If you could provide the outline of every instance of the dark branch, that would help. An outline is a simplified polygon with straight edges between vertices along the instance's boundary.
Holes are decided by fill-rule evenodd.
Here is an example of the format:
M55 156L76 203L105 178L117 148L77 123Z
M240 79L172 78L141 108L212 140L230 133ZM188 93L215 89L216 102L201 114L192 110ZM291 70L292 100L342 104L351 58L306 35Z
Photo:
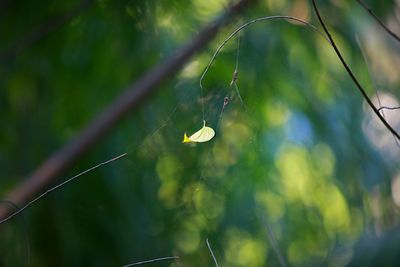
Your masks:
M394 107L382 106L378 108L378 111L385 110L395 110L400 109L400 107Z
M368 104L373 110L378 117L390 132L399 140L400 140L400 135L392 127L381 114L379 111L372 102L372 101L367 94L365 90L361 85L353 73L344 59L338 48L335 43L330 33L324 23L317 7L316 4L315 0L312 0L313 6L319 20L332 45L338 57L353 81L364 98L367 102Z
M208 42L212 40L222 26L229 21L232 17L240 12L250 3L255 1L247 0L241 0L233 5L221 16L209 24L195 36L192 40L170 57L143 76L123 93L113 102L76 137L51 156L22 183L12 190L8 195L8 199L17 205L22 206L44 190L51 181L62 173L74 162L94 145L103 137L130 111L136 108L147 98L156 91L157 87L165 80L178 72L181 68L193 55L204 47ZM9 210L5 206L0 209L0 218L5 218L9 214Z
M376 14L361 0L357 0L358 3L372 16L385 31L399 42L400 42L400 37L388 28Z

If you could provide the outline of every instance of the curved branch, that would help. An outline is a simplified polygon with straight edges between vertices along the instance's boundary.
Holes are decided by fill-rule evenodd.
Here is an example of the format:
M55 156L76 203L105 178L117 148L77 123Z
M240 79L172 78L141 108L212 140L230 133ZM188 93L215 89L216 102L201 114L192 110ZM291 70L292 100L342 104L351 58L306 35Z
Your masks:
M344 59L338 48L335 43L330 33L324 23L317 7L316 4L315 0L312 0L313 6L319 20L332 45L338 57L353 81L362 95L374 112L389 131L399 140L400 140L400 136L398 132L390 125L375 106L372 101L367 94L365 90L361 85L353 73Z
M200 50L212 40L222 26L226 23L235 15L243 11L246 6L255 1L247 0L240 0L235 4L228 8L227 11L214 21L210 23L203 29L193 39L178 51L146 74L131 86L114 101L75 138L51 156L22 183L12 190L8 195L7 199L19 206L22 206L41 192L55 178L65 171L74 162L94 145L103 137L130 111L136 108L147 98L156 91L157 87L165 80L179 71L182 67L194 54ZM5 218L10 213L9 209L4 206L0 208L0 218Z
M396 110L400 109L400 106L392 107L386 106L382 106L378 108L378 111L385 110Z
M355 0L372 16L385 31L395 39L399 42L400 42L400 37L386 26L382 21L362 0Z
M258 18L250 21L242 25L235 30L219 45L205 69L201 76L199 83L201 90L203 90L203 87L202 82L209 69L219 53L224 46L237 34L242 30L246 28L252 24L257 23L262 21L275 20L280 20L280 19L297 21L298 22L309 27L313 30L315 31L328 41L328 43L331 43L327 36L326 36L313 25L310 23L301 19L291 16L281 15L277 15L279 16L270 16Z

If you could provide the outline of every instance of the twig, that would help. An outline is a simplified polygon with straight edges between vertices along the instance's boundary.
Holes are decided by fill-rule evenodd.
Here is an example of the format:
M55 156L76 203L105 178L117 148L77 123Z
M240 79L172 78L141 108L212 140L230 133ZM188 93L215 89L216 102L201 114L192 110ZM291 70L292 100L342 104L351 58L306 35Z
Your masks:
M316 0L312 0L313 6L318 18L334 49L341 62L360 92L361 93L368 104L373 110L378 117L390 132L399 140L400 140L400 135L392 127L381 114L379 111L372 102L372 101L367 94L365 90L361 85L353 73L344 59L338 48L335 43L331 35L321 17L315 1Z
M44 197L48 194L67 184L71 182L77 178L98 168L104 165L106 165L123 157L127 155L127 153L123 153L123 154L103 162L92 167L76 175L57 185L47 190L46 191L27 203L26 205L21 208L17 209L17 210L9 215L5 218L1 220L0 219L0 224L2 224L8 221L22 212L30 206Z
M378 108L378 111L385 110L383 109L391 110L395 110L400 109L400 106L394 107L384 106L382 106Z
M204 119L204 103L203 99L204 95L203 81L205 76L208 72L212 64L222 49L235 35L239 33L246 28L251 25L259 22L271 20L291 20L296 21L304 25L309 27L318 33L330 43L329 39L320 31L316 27L310 23L301 19L291 16L280 15L278 16L271 16L261 17L250 21L242 25L233 31L217 48L202 74L199 81L199 84L201 91L203 121ZM246 108L242 99L238 88L236 83L238 72L239 47L240 43L240 39L238 39L238 46L235 70L234 71L232 80L230 84L230 88L232 85L236 85L235 89L239 99L244 107Z
M379 106L378 110L382 115L385 120L386 118L384 112L385 111L380 112L382 109L382 105L379 93L377 88L376 83L373 76L368 63L368 60L366 52L365 52L361 42L359 38L357 37L356 39L361 51L363 57L368 71L368 73L371 78L372 85L375 91L375 94L377 98ZM395 142L398 147L399 148L400 148L400 144L398 139L392 134L390 135L392 135Z
M216 128L217 129L219 129L220 124L222 120L223 114L225 110L225 109L229 102L229 98L227 97L228 96L224 97L224 100L223 105L221 109L220 116L219 114L218 122Z
M361 0L355 0L372 16L385 31L395 39L399 42L400 42L400 37L386 26L378 16Z
M238 65L239 61L240 45L241 36L240 33L237 39L237 48L236 61L235 68L233 74L232 79L230 83L230 87L234 84L232 83L236 83L238 78Z
M104 136L130 111L136 108L155 91L162 82L179 71L188 60L214 38L220 28L226 23L235 15L242 11L246 6L255 1L247 0L241 0L232 6L221 16L214 21L210 23L195 36L192 40L162 63L144 75L135 83L131 86L112 103L78 135L76 139L72 140L50 157L28 177L24 182L20 184L9 193L7 198L13 202L20 206L28 201L39 192L56 177L60 175L65 170ZM6 217L9 212L6 208L0 209L0 218Z
M142 261L134 263L128 264L121 267L124 267L136 266L143 265L158 262L168 260L175 260L180 258L177 256L170 256L168 257L164 257L150 260Z
M260 215L262 222L263 225L266 230L267 236L276 255L281 266L282 267L287 267L287 265L281 252L275 237L273 232L266 219L264 215L260 211Z
M206 241L208 248L213 259L216 266L217 267L219 267L218 263L214 254L209 243L208 239L207 237Z
M243 107L246 109L246 105L244 104L243 100L239 91L239 89L237 85L238 73L239 52L240 50L240 41L241 37L239 33L237 48L237 52L235 69L233 73L233 76L230 85L230 87L234 86L236 93Z
M309 27L315 31L323 37L329 43L330 43L329 39L320 31L313 25L301 19L295 17L289 16L279 15L281 16L273 16L261 17L250 21L244 24L237 28L223 40L223 42L218 46L213 55L202 74L199 81L199 85L201 89L201 96L203 99L203 91L204 91L202 83L212 64L222 49L233 37L252 24L264 21L273 20L293 20L298 22ZM229 98L225 98L223 107L218 121L217 129L222 119L222 114L225 108L226 104L228 104ZM204 119L204 103L202 100L202 105L203 121ZM237 87L236 86L237 93L245 108L245 106L241 98ZM238 65L238 53L237 55L236 68ZM200 179L203 179L203 174L201 174ZM211 153L211 149L210 151L207 153ZM235 67L236 72L237 74L237 70Z
M311 29L315 31L328 41L329 44L331 42L330 41L327 36L326 36L313 25L310 23L301 19L291 16L280 15L278 16L271 16L261 17L250 21L242 25L233 31L218 47L214 53L212 57L202 74L200 78L199 83L201 90L203 90L203 86L202 83L205 76L218 55L223 47L237 34L244 29L253 24L256 23L263 21L274 20L291 20L296 21L311 28Z

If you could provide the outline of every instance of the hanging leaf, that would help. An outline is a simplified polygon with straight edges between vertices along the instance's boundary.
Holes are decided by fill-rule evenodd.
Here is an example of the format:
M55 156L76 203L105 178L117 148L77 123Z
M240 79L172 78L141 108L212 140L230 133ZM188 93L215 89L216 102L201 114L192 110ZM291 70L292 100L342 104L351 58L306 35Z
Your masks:
M206 142L212 139L215 135L215 131L210 127L205 126L206 124L204 120L203 123L203 127L199 130L189 137L188 137L185 132L184 136L183 143L198 142Z

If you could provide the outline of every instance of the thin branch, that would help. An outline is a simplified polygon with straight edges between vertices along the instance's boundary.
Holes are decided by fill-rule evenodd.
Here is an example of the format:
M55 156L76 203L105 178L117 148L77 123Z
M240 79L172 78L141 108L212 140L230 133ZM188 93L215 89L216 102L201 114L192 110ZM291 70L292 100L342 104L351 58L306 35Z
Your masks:
M242 25L235 30L219 45L205 69L200 78L199 83L201 89L203 92L203 86L202 84L205 76L209 70L212 64L224 46L237 34L244 29L253 24L256 23L263 21L274 20L291 20L296 21L304 25L309 27L313 30L315 31L328 41L329 44L331 42L330 41L327 36L326 36L313 25L310 23L301 19L291 16L280 15L278 16L270 16L258 18L250 21Z
M20 53L24 50L28 48L59 28L69 22L74 18L80 14L92 4L95 0L82 0L78 5L67 11L60 16L53 18L44 24L30 32L25 36L21 38L8 48L4 51L0 52L0 63L4 61L11 60Z
M220 124L222 120L223 114L225 110L225 109L229 102L229 98L227 97L228 96L224 97L224 100L223 105L221 109L220 116L219 114L218 122L216 128L217 129L219 129Z
M102 166L106 165L123 157L127 155L127 153L123 153L123 154L103 162L92 167L74 176L55 186L47 190L29 202L21 208L18 209L14 212L9 215L5 218L1 220L0 219L0 224L2 224L10 220L22 212L30 206L44 197L48 194L54 191L71 182L77 178L94 170Z
M361 93L368 104L373 110L378 117L390 132L399 140L400 140L400 135L392 127L381 114L379 111L372 102L372 101L367 94L365 90L361 85L353 73L344 59L338 48L335 43L331 35L321 17L315 1L316 0L312 0L313 6L319 20L332 45L336 53L340 60L343 65L360 92Z
M368 5L361 0L355 0L372 16L385 31L395 39L399 42L400 42L400 37L386 26L378 16L370 9Z
M383 110L381 113L382 108L382 104L377 86L369 66L368 61L367 53L365 52L361 42L359 38L357 37L356 39L359 46L367 68L368 72L368 73L371 78L372 85L375 91L375 94L377 98L379 106L378 110L382 115L385 120L386 118ZM399 149L400 148L400 144L398 139L392 134L394 140Z
M263 213L260 212L260 215L262 222L263 225L266 230L267 236L276 255L281 266L282 267L287 267L286 261L285 261L277 242L277 241L274 234L265 217Z
M216 266L217 267L219 267L218 263L214 254L209 243L208 239L207 237L206 241L208 248L213 259Z
M361 41L358 36L356 36L356 40L359 47L367 69L368 73L368 74L371 79L372 86L374 90L378 101L379 107L383 106L382 105L377 87L377 85L371 71L370 66L368 59L367 54L365 50ZM382 114L385 119L386 119L384 115L385 114ZM379 111L379 108L378 109Z
M164 257L150 260L142 261L125 265L121 267L125 267L136 266L143 265L157 262L169 260L175 260L180 258L177 256L170 256L168 257Z
M400 106L394 107L384 106L382 106L378 108L378 111L385 110L395 110L400 109Z
M251 25L259 22L273 20L291 20L296 21L310 28L318 33L330 43L329 39L320 31L316 27L310 23L301 19L291 16L280 15L278 16L268 16L255 19L248 22L242 25L233 31L217 48L202 74L199 81L199 85L201 90L203 121L204 119L204 94L203 81L211 66L222 49L234 36ZM239 51L240 39L238 39L237 57L236 66L234 71L232 80L229 86L235 85L235 89L239 99L245 109L247 109L242 99L238 88L236 83L238 72L237 66L238 68Z
M212 40L222 26L228 22L233 16L243 11L246 6L255 1L247 0L240 0L214 21L210 23L195 36L192 40L163 62L147 73L142 76L138 81L131 86L114 101L75 138L50 157L38 168L22 183L12 190L8 195L7 199L20 206L27 202L40 192L56 177L63 173L66 169L110 131L128 112L139 107L139 105L155 91L163 81L177 73L188 60ZM0 211L0 218L4 218L9 214L9 210L4 207Z

